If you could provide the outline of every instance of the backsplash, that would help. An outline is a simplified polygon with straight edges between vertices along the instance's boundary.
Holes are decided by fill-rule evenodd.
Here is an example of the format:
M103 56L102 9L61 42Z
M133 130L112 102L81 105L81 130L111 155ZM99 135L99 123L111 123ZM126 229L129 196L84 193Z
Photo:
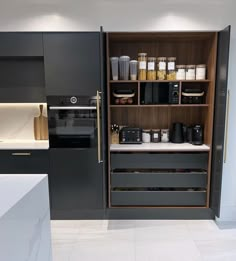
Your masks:
M0 140L10 139L17 140L34 140L34 125L33 127L34 117L38 117L40 113L39 106L40 104L44 105L43 111L43 115L47 117L47 103L17 103L12 104L7 103L3 104L0 104Z

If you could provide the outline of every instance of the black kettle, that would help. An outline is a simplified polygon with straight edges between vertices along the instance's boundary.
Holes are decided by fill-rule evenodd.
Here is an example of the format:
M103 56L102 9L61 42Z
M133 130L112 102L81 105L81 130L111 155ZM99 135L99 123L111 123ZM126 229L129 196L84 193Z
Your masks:
M184 137L183 124L181 123L173 123L172 127L171 136L171 142L174 143L184 143Z

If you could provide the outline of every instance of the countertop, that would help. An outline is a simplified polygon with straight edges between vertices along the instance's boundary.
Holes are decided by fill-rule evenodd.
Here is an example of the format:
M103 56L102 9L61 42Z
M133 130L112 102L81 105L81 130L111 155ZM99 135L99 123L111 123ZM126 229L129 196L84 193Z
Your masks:
M128 151L143 151L154 152L154 151L158 152L173 151L173 152L178 151L182 152L187 151L194 151L192 152L199 151L209 151L210 147L206 145L194 145L187 143L178 144L170 143L145 143L141 144L112 144L110 147L110 151Z
M0 177L0 218L5 214L11 209L27 194L35 187L44 179L48 176L45 174L1 174Z
M49 141L47 140L25 140L12 139L10 140L1 140L0 138L0 150L18 149L20 150L21 149L40 150L49 149Z

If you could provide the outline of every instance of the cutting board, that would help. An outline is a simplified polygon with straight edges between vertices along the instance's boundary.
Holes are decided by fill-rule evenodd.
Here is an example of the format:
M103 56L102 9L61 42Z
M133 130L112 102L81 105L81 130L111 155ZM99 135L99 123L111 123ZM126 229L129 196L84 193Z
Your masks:
M43 116L43 105L39 105L40 115L38 117L34 117L34 134L35 140L48 140L48 121L47 117Z

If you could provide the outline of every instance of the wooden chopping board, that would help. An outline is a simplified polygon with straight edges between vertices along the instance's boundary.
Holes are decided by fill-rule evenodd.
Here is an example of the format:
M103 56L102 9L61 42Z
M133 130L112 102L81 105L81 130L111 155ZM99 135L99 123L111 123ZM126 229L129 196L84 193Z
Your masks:
M39 105L40 113L41 114L37 117L34 117L34 134L35 140L48 140L48 121L47 117L43 116L43 105Z

